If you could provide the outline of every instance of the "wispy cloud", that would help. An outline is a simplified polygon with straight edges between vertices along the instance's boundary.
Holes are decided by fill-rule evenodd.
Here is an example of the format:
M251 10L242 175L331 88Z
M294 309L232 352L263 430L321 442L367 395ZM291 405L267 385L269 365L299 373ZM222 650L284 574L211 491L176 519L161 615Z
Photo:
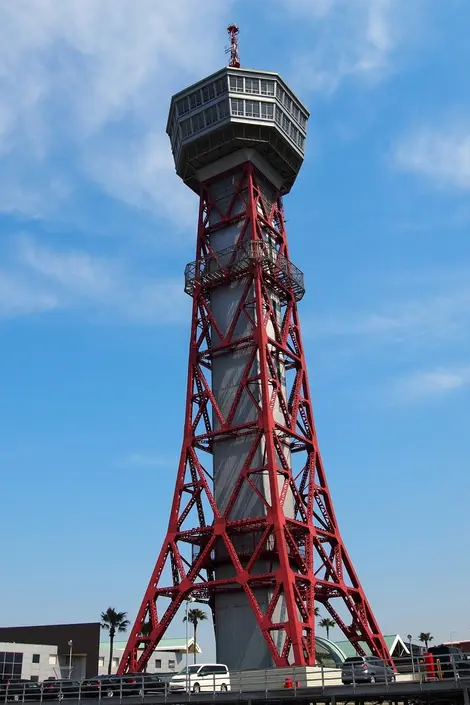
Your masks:
M396 168L425 177L439 187L451 187L464 190L470 190L470 133L468 119L464 122L455 123L439 128L426 126L418 128L400 139L394 151L393 158L393 163Z
M447 286L437 291L425 293L419 298L406 298L402 295L401 299L393 303L378 305L375 311L359 313L355 310L334 315L319 317L309 322L308 328L314 331L316 337L333 338L364 343L367 347L381 345L425 346L434 343L447 343L468 338L470 334L470 286L465 282Z
M5 318L10 318L53 310L57 308L59 304L58 300L54 292L38 288L31 284L27 277L0 270L0 317Z
M161 323L176 323L185 318L188 306L180 278L152 279L147 276L140 276L127 268L124 262L118 259L93 256L86 252L57 250L46 247L29 237L25 236L14 242L13 251L10 256L8 273L0 273L0 316L7 317L31 314L55 310L71 310L87 312L109 320L117 319L149 325Z
M192 227L197 221L198 200L175 174L173 158L163 126L159 130L122 142L122 136L110 137L100 140L99 149L95 150L91 141L82 157L90 178L97 182L106 193L132 206L147 210L158 216L163 216L168 221L175 221L179 228ZM161 240L165 240L168 236L164 228L157 234Z
M22 212L33 217L51 213L71 197L83 178L91 178L114 197L175 219L179 218L182 202L191 204L191 193L179 190L164 129L169 95L200 75L200 66L211 67L220 63L220 21L232 2L185 0L167 3L144 0L133 2L126 0L16 0L0 4L0 156L3 160L0 182L0 210ZM173 188L158 188L169 180L173 182ZM151 137L156 129L162 140ZM205 41L195 41L196 36L203 36Z
M335 91L343 81L352 78L374 81L382 79L393 67L393 54L402 42L406 27L410 27L407 15L418 10L418 3L407 3L402 0L277 0L282 4L286 14L297 22L301 17L304 27L310 25L311 32L304 43L300 42L295 57L295 81L306 89L329 92ZM414 9L408 8L410 4L414 5Z
M427 401L444 396L456 391L470 386L470 366L442 368L429 371L419 371L411 374L396 381L393 385L390 398L392 403L396 405L417 403Z

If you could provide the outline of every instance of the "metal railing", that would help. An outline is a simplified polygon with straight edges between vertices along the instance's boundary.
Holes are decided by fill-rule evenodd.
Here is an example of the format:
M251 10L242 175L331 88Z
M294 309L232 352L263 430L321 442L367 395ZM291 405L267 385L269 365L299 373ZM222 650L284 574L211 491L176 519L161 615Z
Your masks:
M211 674L177 674L160 678L157 674L128 674L124 676L99 676L81 681L65 680L49 680L39 683L29 681L0 683L0 702L37 702L71 700L75 702L94 700L108 700L112 698L127 702L168 702L194 701L212 699L220 701L245 696L250 700L250 693L269 700L274 690L277 698L305 695L312 699L334 688L336 692L339 688L349 693L362 692L369 687L375 696L384 692L408 692L413 693L447 684L450 689L470 687L470 660L452 655L442 655L431 659L427 656L394 659L394 670L383 660L368 658L351 663L348 659L343 665L334 668L321 665L310 667L293 667Z
M294 265L271 245L265 242L247 240L214 253L206 257L188 264L185 269L185 292L193 296L196 285L200 285L204 289L209 289L222 283L236 280L246 276L255 264L259 264L263 270L273 289L281 301L286 301L289 292L292 292L297 302L301 299L305 293L303 272Z

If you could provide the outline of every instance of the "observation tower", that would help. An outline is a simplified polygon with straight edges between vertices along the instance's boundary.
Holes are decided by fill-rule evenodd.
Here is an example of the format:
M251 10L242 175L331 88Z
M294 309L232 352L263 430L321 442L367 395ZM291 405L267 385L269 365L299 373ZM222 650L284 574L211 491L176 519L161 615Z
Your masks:
M161 638L189 599L206 606L214 621L217 661L233 670L315 664L315 606L332 618L360 655L368 648L375 655L388 659L388 650L340 535L317 440L297 305L305 294L304 273L289 257L282 198L291 190L304 159L308 110L277 73L240 68L236 26L230 26L230 65L175 95L171 101L167 131L170 138L177 174L200 198L195 259L185 268L185 291L193 300L183 441L167 532L120 665L119 673L143 671Z

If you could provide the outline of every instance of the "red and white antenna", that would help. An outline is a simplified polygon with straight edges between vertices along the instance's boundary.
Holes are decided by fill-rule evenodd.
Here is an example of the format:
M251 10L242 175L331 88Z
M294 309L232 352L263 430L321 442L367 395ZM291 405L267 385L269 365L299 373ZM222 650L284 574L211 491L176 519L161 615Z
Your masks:
M227 27L227 31L230 37L230 47L226 51L226 53L230 53L230 58L229 67L240 68L240 62L238 42L239 27L234 24Z

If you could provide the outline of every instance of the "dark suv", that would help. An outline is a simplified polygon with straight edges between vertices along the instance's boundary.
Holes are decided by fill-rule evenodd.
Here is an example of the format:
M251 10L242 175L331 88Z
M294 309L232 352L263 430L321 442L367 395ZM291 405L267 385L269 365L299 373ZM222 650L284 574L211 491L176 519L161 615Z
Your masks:
M428 649L428 652L433 655L436 662L438 662L438 673L444 678L453 678L457 677L466 678L470 678L470 662L467 655L462 652L461 650L454 646L442 644Z
M392 668L387 665L377 657L369 656L362 657L360 656L354 656L346 659L343 664L342 669L342 682L345 685L381 682L386 682L390 683L395 681L395 674Z

